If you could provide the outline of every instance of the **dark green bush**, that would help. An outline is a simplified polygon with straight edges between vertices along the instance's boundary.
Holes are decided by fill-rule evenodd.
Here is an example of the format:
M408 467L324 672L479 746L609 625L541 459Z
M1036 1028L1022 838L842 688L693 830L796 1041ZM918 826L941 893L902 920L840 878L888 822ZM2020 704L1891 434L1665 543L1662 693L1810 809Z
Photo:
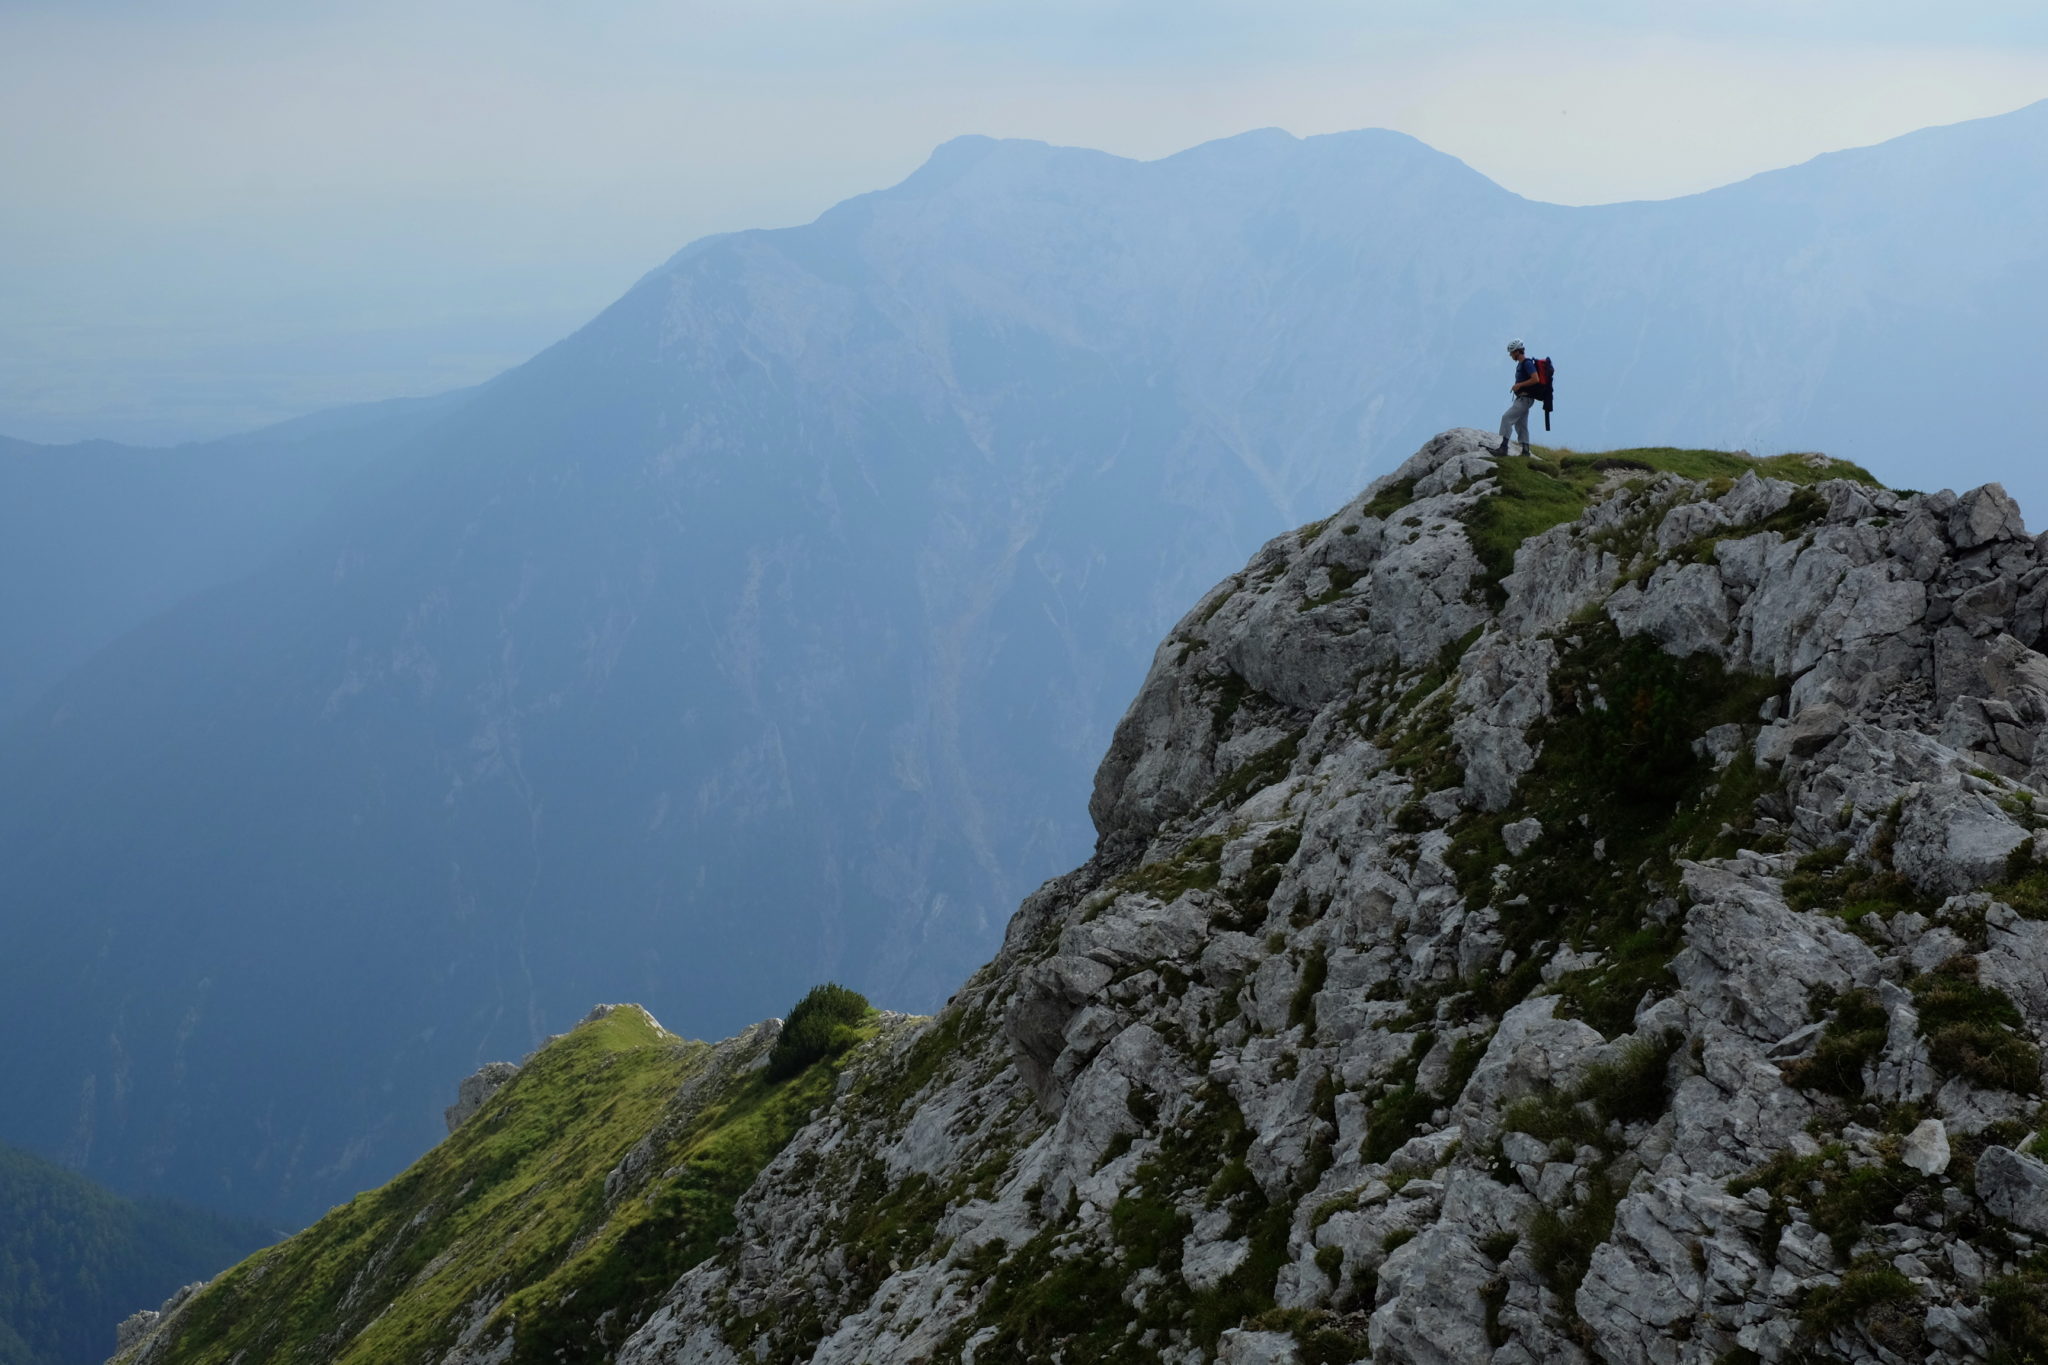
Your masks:
M2023 1020L2016 1006L2003 992L1980 983L1974 957L1958 956L1910 983L1933 1065L1943 1075L1961 1076L1981 1086L2029 1094L2038 1093L2041 1062L2040 1050L2022 1034Z
M1924 1339L1918 1289L1907 1276L1893 1267L1873 1258L1860 1259L1844 1276L1839 1285L1818 1287L1808 1292L1801 1308L1802 1323L1810 1334L1821 1335L1857 1324L1877 1343L1908 1358L1923 1358Z
M857 1027L873 1010L862 994L831 982L814 987L791 1011L770 1053L767 1069L770 1080L782 1080L797 1074L815 1062L839 1054L858 1041Z
M1983 1295L1987 1324L2000 1351L1993 1357L2003 1365L2037 1365L2048 1360L2048 1309L2043 1306L2048 1296L2048 1268L2044 1268L2036 1256L2021 1261L2018 1274L1989 1280L1984 1286Z
M1603 1169L1590 1178L1587 1196L1576 1206L1563 1212L1540 1206L1530 1221L1525 1235L1534 1255L1535 1264L1561 1298L1570 1303L1589 1269L1592 1252L1611 1235L1616 1212L1623 1192Z
M1890 1020L1872 990L1854 989L1840 994L1832 1003L1833 1013L1812 1056L1785 1065L1784 1076L1793 1085L1853 1100L1863 1094L1863 1068L1883 1052Z

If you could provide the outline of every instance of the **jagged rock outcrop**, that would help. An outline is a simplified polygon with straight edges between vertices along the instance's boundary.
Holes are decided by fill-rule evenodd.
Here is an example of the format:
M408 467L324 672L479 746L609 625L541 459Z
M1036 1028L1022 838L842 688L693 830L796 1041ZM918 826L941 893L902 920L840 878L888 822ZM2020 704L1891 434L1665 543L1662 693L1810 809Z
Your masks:
M1194 608L1165 641L1096 781L1097 858L1025 901L999 954L930 1022L889 1027L849 1055L835 1089L735 1200L718 1246L623 1315L614 1359L634 1365L1035 1360L1646 1362L1969 1359L2048 1348L2048 1317L2032 1306L2048 1282L2048 1177L2036 1145L2048 1016L2048 869L2035 861L2048 787L2047 554L2001 491L1899 495L1822 456L1751 459L1671 451L1494 463L1480 432L1450 431L1327 520L1275 540Z
M516 1064L498 1061L485 1064L459 1083L457 1101L443 1111L448 1132L452 1133L506 1083L518 1074L519 1068Z

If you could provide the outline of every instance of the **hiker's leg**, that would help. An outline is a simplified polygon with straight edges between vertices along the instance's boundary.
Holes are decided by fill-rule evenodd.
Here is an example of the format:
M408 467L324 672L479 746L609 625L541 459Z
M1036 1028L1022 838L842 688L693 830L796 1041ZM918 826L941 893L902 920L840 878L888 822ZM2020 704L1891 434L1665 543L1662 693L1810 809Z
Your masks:
M1526 431L1526 417L1521 398L1517 397L1503 415L1500 424L1499 433L1503 451L1508 442L1519 412L1523 413L1522 420Z
M1526 453L1530 446L1529 423L1529 413L1534 401L1531 396L1522 396L1516 400L1512 413L1516 430Z

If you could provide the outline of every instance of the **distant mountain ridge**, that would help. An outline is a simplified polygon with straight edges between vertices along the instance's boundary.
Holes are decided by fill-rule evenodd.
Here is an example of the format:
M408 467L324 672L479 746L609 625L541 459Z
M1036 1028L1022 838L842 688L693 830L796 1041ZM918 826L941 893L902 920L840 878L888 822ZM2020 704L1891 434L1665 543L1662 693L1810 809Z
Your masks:
M115 1347L114 1324L139 1309L156 1305L178 1287L209 1277L277 1236L275 1230L160 1201L131 1202L28 1153L0 1146L0 1365L99 1365Z
M460 391L430 399L395 400L321 413L233 438L169 449L147 449L102 441L50 447L0 437L0 642L0 729L92 654L199 591L244 577L347 495L358 481L466 397Z
M2040 219L2048 105L1664 203L1569 209L1527 202L1401 134L1245 135L1150 163L1028 143L958 139L901 185L847 202L804 228L730 234L691 245L574 336L475 392L243 578L157 616L66 678L0 739L0 866L29 926L25 951L0 962L0 1027L31 1043L0 1058L5 1136L112 1178L239 1208L305 1215L392 1171L435 1138L446 1076L528 1049L597 999L640 999L690 1034L727 1033L820 978L845 979L887 1005L929 1008L989 949L1006 907L1088 847L1078 796L1152 640L1181 604L1311 509L1342 504L1373 470L1465 412L1487 420L1504 401L1503 339L1517 331L1560 360L1559 440L1585 445L1687 432L1754 448L1839 438L1893 482L1977 483L2008 459L2007 424L2033 401L2023 341L2043 313L2041 247L2009 224ZM73 1016L112 1021L103 1033L52 1030Z

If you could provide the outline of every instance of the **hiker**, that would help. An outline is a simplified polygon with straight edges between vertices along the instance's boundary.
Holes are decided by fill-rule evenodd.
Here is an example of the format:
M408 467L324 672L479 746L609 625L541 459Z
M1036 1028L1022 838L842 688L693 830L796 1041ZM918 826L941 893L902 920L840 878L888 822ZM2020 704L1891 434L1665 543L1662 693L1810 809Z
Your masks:
M1509 453L1509 439L1511 430L1519 435L1525 457L1530 450L1528 417L1530 408L1539 397L1542 384L1538 362L1526 356L1523 340L1517 339L1508 343L1507 350L1516 363L1515 378L1511 390L1513 401L1501 419L1500 430L1501 444L1493 454L1504 459Z

